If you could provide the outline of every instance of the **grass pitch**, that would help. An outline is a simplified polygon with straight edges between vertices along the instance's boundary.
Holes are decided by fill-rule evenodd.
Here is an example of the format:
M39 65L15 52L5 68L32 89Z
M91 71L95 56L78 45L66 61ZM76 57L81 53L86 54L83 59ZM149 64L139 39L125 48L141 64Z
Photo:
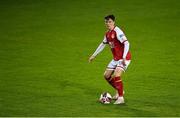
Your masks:
M130 1L114 0L109 1L99 0L96 1L88 0L1 0L0 3L0 116L97 116L113 116L180 116L180 67L180 51L179 46L180 40L180 0L128 0ZM97 102L97 100L103 91L107 91L113 94L113 90L106 82L103 78L103 73L112 56L108 47L89 65L88 58L91 55L102 40L105 30L103 16L113 13L117 19L116 24L124 29L130 43L130 47L132 54L132 62L123 78L124 81L126 105L103 105Z

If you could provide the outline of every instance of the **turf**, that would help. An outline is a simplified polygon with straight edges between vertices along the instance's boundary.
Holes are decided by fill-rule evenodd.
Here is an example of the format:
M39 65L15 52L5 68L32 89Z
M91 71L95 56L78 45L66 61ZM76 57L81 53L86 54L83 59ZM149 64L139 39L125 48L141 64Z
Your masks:
M111 0L107 1L101 0L23 0L1 0L0 3L0 116L94 116L98 117L103 116L109 117L120 116L180 116L180 59L180 51L179 47L180 39L180 0L131 0L125 1L119 0ZM107 91L113 94L113 90L106 82L103 78L103 73L112 56L108 47L96 58L93 63L89 64L87 60L102 40L105 30L103 16L113 13L117 18L116 24L123 28L130 42L132 57L132 62L123 77L124 82L126 105L103 105L97 102L98 98L103 91Z

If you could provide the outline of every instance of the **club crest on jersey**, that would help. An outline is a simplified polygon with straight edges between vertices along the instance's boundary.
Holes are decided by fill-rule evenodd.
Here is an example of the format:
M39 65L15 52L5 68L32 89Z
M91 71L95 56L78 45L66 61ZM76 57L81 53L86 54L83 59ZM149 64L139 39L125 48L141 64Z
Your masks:
M112 34L111 37L113 40L115 38L115 34Z

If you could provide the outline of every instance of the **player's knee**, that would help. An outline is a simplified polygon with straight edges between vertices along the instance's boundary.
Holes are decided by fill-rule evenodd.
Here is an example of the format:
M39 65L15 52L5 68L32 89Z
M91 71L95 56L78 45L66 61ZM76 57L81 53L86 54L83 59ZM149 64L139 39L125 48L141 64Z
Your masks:
M115 77L119 77L122 76L118 73L115 73L114 76Z
M119 69L115 70L114 76L117 77L121 77L123 73L123 71L124 70Z
M104 78L107 80L112 76L108 74L104 74Z

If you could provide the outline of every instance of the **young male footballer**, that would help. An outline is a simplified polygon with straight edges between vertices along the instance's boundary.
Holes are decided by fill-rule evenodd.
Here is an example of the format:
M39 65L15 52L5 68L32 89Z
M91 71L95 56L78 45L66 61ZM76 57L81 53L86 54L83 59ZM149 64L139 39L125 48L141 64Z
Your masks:
M90 56L89 61L90 62L104 49L106 44L108 44L111 49L113 56L113 58L108 65L105 71L104 76L104 77L108 82L117 92L113 98L113 99L117 100L113 103L116 104L121 104L125 103L123 95L124 93L123 87L122 76L123 73L127 68L131 61L131 54L129 50L129 45L130 45L125 35L121 29L115 25L115 16L113 15L109 15L105 17L105 24L107 28L107 32L106 32L103 40L98 47L94 53Z

